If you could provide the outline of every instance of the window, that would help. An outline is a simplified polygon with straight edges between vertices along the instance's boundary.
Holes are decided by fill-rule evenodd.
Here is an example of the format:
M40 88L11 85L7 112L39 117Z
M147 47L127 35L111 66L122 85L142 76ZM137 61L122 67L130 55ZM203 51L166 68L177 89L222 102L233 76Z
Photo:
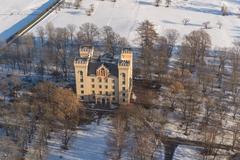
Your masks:
M122 79L125 80L126 76L126 74L124 73L120 74L122 75Z
M80 82L83 82L83 79L80 79Z
M102 91L100 91L99 94L102 95Z
M84 94L84 91L82 89L81 94Z
M125 91L125 87L122 87L122 90Z
M115 89L115 86L112 86L112 89Z
M99 88L102 88L102 85L99 85Z
M92 94L95 94L95 91L93 89Z
M106 91L106 95L108 95L108 91Z
M108 83L108 79L105 79L105 82Z
M123 102L125 102L125 99L123 99Z
M122 81L122 83L124 86L126 82L124 81Z
M93 77L91 80L93 83L95 81Z
M99 78L99 82L102 82L102 80L103 79Z
M112 100L115 101L115 97L113 97Z
M112 92L113 95L115 95L115 92Z
M84 88L84 85L81 85L81 88Z
M126 94L124 93L122 93L122 95L124 98Z
M108 89L108 86L106 84L105 89Z
M79 97L82 99L80 100L84 100L84 96Z
M115 80L113 78L112 83L115 83Z
M79 71L79 73L82 77L83 74L83 71Z
M95 88L95 85L93 83L92 88Z

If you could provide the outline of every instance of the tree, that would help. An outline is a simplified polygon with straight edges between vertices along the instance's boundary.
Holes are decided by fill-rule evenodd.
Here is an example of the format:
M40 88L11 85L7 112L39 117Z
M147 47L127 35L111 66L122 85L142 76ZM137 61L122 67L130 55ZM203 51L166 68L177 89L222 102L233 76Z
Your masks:
M208 33L203 30L196 30L198 31L193 31L185 37L183 42L182 45L184 47L189 50L187 51L190 52L190 64L194 66L195 66L195 64L199 62L202 66L204 63L204 57L208 51L208 50L211 46L211 39Z
M127 134L126 130L128 126L127 127L128 115L126 112L126 110L120 109L115 115L112 121L113 126L113 130L110 134L110 136L108 140L109 147L110 147L108 152L107 152L110 159L115 160L119 160L123 157L124 151L124 150L127 146Z
M73 132L76 128L77 125L79 121L78 119L79 113L79 109L80 105L76 96L72 91L68 89L58 88L54 91L53 96L53 101L57 108L56 117L57 121L60 122L60 128L63 129L63 133L62 142L63 144L62 148L64 149L68 149L68 146L71 136L72 138Z
M167 40L168 52L168 54L170 57L176 44L178 37L179 39L179 34L177 30L173 29L169 29L165 31L165 36Z
M80 8L80 4L82 0L75 0L74 3L75 9L76 9Z
M145 20L145 21L141 23L137 29L138 36L137 39L139 41L141 48L141 58L142 58L140 62L142 63L144 76L147 78L151 78L152 73L151 64L153 60L154 56L154 45L155 45L158 38L158 35L156 31L155 32L154 24L147 20Z
M41 43L41 47L43 47L44 44L45 32L44 28L41 26L37 28L37 33Z
M165 3L166 3L166 7L169 7L171 4L172 0L166 0Z
M163 1L161 0L155 0L155 6L158 7L159 7L159 4Z
M109 55L113 57L118 54L119 54L122 49L127 47L128 45L128 43L126 39L121 37L119 34L115 33L111 27L109 26L104 26L102 29L102 35L101 33L104 49L106 53L111 54Z
M94 45L94 42L98 39L100 32L99 34L99 30L98 27L94 24L88 23L87 23L83 24L83 25L79 27L79 33L78 31L77 36L80 42L86 45Z
M75 31L76 30L76 26L72 24L68 24L70 25L67 25L67 29L70 35L70 39L72 45L73 44L73 40Z

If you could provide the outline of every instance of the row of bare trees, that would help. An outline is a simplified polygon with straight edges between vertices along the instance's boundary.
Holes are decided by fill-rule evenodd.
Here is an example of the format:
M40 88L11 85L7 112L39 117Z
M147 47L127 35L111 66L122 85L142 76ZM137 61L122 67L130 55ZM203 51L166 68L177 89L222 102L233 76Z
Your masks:
M84 112L82 109L82 107L73 91L69 89L65 89L48 82L43 82L34 87L19 98L15 98L14 101L7 103L1 103L1 116L2 136L5 140L0 142L0 155L6 157L3 159L17 159L24 158L26 155L32 159L38 160L42 160L46 158L47 152L47 144L52 132L56 132L60 133L62 142L62 149L68 149L70 140L73 135L76 128L81 122L84 118ZM5 145L10 144L7 146Z
M1 63L3 67L13 70L17 70L21 71L25 74L28 74L34 72L42 76L43 80L45 74L51 75L57 79L63 79L68 80L73 72L73 59L79 54L78 50L81 45L86 45L97 46L97 50L103 51L108 54L112 56L119 54L122 49L128 47L128 43L126 39L115 33L111 27L107 26L100 29L95 25L90 23L86 23L82 25L78 28L74 25L69 25L65 28L55 28L53 24L48 23L45 28L39 27L36 35L31 34L27 34L17 40L3 51L1 51Z

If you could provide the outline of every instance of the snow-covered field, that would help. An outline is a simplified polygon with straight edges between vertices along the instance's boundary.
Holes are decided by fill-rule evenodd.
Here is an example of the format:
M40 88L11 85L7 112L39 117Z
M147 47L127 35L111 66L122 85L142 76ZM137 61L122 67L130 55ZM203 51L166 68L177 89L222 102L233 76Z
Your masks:
M136 38L136 34L135 30L141 21L148 19L156 25L156 28L160 34L163 34L164 30L169 29L177 29L180 33L182 37L192 31L202 28L202 23L209 21L211 29L207 29L207 32L211 35L213 43L213 47L226 47L231 46L234 40L240 37L240 20L238 16L240 4L240 0L224 0L228 7L229 15L227 16L222 16L221 13L222 0L173 0L172 5L168 8L165 7L165 2L159 7L155 7L154 4L155 0L118 0L114 3L109 0L102 1L98 0L83 0L82 5L80 9L74 9L74 7L69 8L65 8L60 11L53 13L39 24L41 26L45 26L48 22L52 22L57 27L64 27L70 24L74 24L77 26L87 22L95 23L100 27L107 25L112 26L114 30L129 40L132 44L136 44L135 40ZM92 16L87 16L85 11L90 8L90 4L94 4L94 11ZM190 21L188 25L183 25L182 20L188 18ZM218 22L222 23L222 29L219 29L217 24ZM36 31L36 26L32 31ZM70 2L74 0L66 0Z
M107 139L109 132L111 128L111 121L110 121L106 119L102 119L99 125L95 122L91 124L81 128L75 135L72 139L70 149L66 151L60 149L61 144L61 140L59 139L57 135L55 135L53 139L49 140L49 151L48 160L99 160L103 160L107 159L106 156L105 152L107 149Z
M35 17L39 14L55 1L56 0L1 0L0 9L0 40L5 40L10 37L13 33L16 33L19 29L23 27L30 22Z
M82 128L76 133L71 141L69 150L65 151L65 150L60 149L61 145L61 139L59 138L59 134L54 134L52 135L52 139L47 142L49 142L48 149L49 149L48 160L104 160L108 159L106 155L106 152L108 148L108 142L107 138L112 129L111 121L105 118L100 120L99 124L96 123L98 122L94 122L88 125L79 128ZM195 160L199 160L198 159L197 157L201 157L200 155L200 151L199 147L185 146L181 145L177 147L177 148L174 155L174 160L192 160L195 156ZM161 156L162 158L158 160L164 159L163 158L164 151L159 151L161 152ZM123 160L128 159L128 158L124 157Z

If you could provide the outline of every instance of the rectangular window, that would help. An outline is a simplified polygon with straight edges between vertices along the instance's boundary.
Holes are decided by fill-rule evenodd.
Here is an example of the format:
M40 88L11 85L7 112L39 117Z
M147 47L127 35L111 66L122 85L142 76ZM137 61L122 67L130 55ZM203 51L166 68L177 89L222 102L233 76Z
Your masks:
M99 88L102 88L102 85L99 85Z
M81 94L84 94L84 91L82 89Z
M105 79L105 82L108 83L108 79Z
M108 95L108 91L106 91L106 95Z
M108 89L108 86L106 84L105 89Z
M112 89L115 89L115 86L112 86Z
M115 83L115 80L113 78L112 83Z
M124 93L122 93L122 95L124 98L126 94Z
M122 87L122 90L125 91L125 87Z
M83 79L80 79L80 82L83 82Z
M102 79L100 77L99 82L102 82Z
M112 92L113 95L115 95L115 92Z
M92 94L95 94L95 91L93 89Z
M95 85L93 83L92 88L95 88Z
M79 97L82 99L80 100L84 100L84 96Z
M122 83L124 86L126 82L124 81L122 81Z
M102 95L102 91L100 91L99 94Z
M123 102L125 102L125 99L123 99Z
M94 82L94 78L92 78L91 81Z
M115 97L113 97L112 100L115 101Z
M81 88L84 88L84 85L81 85Z

